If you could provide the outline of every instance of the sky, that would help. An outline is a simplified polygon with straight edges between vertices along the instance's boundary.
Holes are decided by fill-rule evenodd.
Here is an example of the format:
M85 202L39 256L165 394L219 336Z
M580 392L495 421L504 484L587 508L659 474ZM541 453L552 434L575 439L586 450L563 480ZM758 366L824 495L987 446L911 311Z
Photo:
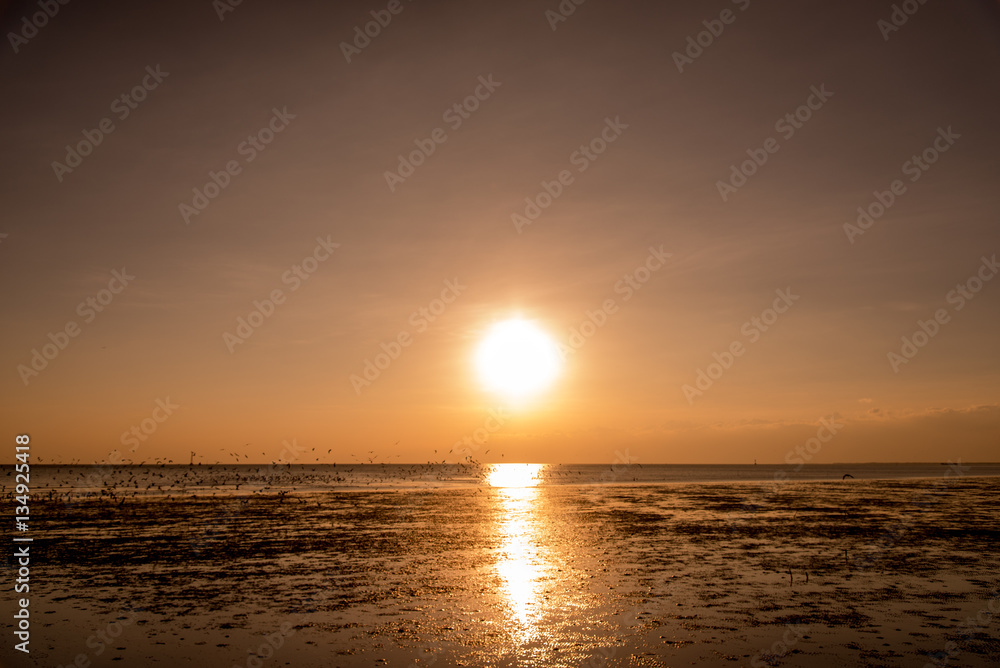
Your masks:
M30 433L35 462L199 461L275 462L295 444L295 462L450 462L457 449L479 461L615 463L623 453L639 463L780 463L806 452L810 462L996 460L1000 438L1000 304L997 157L1000 146L1000 5L994 2L734 2L344 2L230 3L206 0L154 4L113 1L59 5L44 17L37 2L8 3L2 11L0 156L1 420L8 435ZM513 317L531 321L561 345L561 374L545 391L519 403L484 389L472 360L489 328Z

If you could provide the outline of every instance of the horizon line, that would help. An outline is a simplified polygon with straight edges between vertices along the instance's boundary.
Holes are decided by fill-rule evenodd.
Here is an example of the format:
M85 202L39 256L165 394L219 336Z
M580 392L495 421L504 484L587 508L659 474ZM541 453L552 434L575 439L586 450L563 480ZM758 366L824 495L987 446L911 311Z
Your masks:
M181 462L127 462L111 463L94 462L90 463L78 462L32 463L31 466L108 466L117 467L140 466L176 466L185 467L208 466L403 466L484 466L500 464L507 465L582 466L690 466L787 466L792 467L887 465L933 465L948 466L953 464L972 465L1000 465L1000 461L963 461L959 458L952 461L929 460L923 461L877 461L794 463L756 462L752 463L740 462L709 463L643 462L636 461L607 463L589 462L572 463L568 462L536 462L522 461L500 462L448 462L444 461L406 462L256 462L229 463L225 462L202 462L185 464ZM0 464L4 467L14 467L18 462Z

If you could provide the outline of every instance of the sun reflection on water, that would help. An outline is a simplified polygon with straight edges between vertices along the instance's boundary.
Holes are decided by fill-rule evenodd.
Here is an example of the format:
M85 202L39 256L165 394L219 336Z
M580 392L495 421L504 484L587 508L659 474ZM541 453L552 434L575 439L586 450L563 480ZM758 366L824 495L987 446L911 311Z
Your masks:
M539 478L543 465L539 464L493 464L485 479L491 487L512 490L536 487L539 483Z
M511 608L518 627L517 635L520 642L529 642L539 636L538 626L543 611L540 604L541 578L551 567L538 544L542 525L535 503L539 495L539 476L544 466L537 464L495 464L487 475L487 483L497 491L500 513L496 531L501 540L500 552L496 568L503 584L503 594Z

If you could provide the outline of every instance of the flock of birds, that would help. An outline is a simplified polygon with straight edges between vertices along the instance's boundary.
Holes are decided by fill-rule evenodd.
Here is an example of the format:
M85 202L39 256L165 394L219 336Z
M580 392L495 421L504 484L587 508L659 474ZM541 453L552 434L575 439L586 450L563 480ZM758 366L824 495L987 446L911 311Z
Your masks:
M307 489L314 491L328 489L399 488L403 482L436 481L460 481L470 483L482 483L488 466L468 455L459 463L447 459L407 465L392 462L398 454L381 461L373 449L361 457L352 454L353 464L345 465L322 463L332 452L332 448L313 458L313 464L303 463L303 453L311 454L317 451L313 448L290 453L295 465L284 458L269 465L248 464L248 452L231 451L224 453L234 460L232 464L194 462L199 455L192 450L188 464L178 463L169 458L153 458L151 462L144 460L136 464L126 459L123 466L81 462L78 458L67 464L47 466L49 475L36 476L30 492L33 497L68 503L86 499L97 500L122 505L129 497L164 496L168 499L196 494L229 495L238 492L249 496L276 494L283 499L291 491ZM555 479L583 475L582 470L547 469L546 477ZM16 485L0 484L0 496L11 500L16 494ZM12 466L6 475L9 479L14 473ZM844 473L843 480L855 477ZM34 457L35 462L42 463L42 458Z
M138 464L115 466L81 463L78 459L63 465L49 465L43 474L35 476L30 491L32 498L68 503L84 500L101 501L121 506L129 498L159 496L169 499L200 494L221 495L279 495L283 501L288 492L305 489L316 491L326 489L398 487L404 481L476 480L482 478L483 464L473 460L443 468L443 461L409 465L394 464L389 461L380 461L373 450L364 457L352 456L353 464L302 464L297 456L294 468L292 462L275 461L268 465L239 463L227 464L177 463L167 458L156 458L150 463L143 461ZM16 487L8 481L0 486L0 495L9 500L16 494ZM242 453L227 453L237 460L249 456ZM12 466L7 473L7 479L15 473ZM197 455L192 452L192 463Z

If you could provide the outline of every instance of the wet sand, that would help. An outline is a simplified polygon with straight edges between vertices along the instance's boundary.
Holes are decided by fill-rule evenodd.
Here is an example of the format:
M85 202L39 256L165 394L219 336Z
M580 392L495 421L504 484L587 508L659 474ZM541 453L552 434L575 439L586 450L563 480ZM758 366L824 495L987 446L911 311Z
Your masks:
M1000 508L1000 478L943 479L786 483L778 487L747 483L577 486L570 485L504 489L479 486L451 489L162 496L34 502L32 558L32 653L28 659L4 646L4 666L70 665L82 654L90 665L287 666L586 666L773 665L796 666L997 666L1000 658ZM3 613L14 612L9 596Z

